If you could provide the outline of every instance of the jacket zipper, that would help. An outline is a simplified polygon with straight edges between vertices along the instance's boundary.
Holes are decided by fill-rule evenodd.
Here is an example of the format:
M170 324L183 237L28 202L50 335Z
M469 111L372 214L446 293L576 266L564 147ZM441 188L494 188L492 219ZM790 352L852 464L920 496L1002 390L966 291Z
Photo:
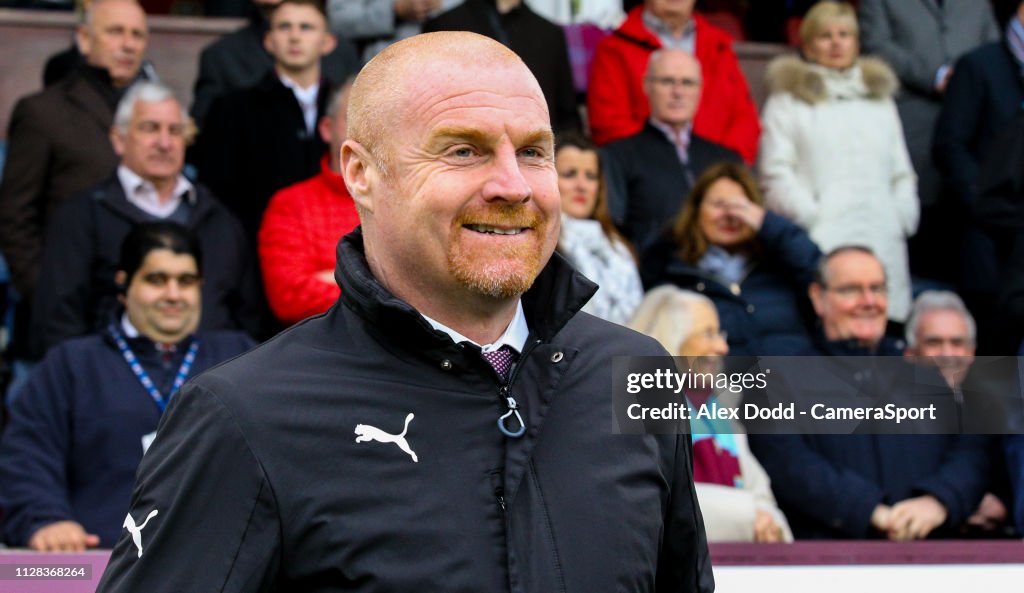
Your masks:
M511 385L514 381L527 357L543 340L535 339L527 344L505 383L500 385L498 390L498 394L506 410L506 414L499 421L499 426L506 435L515 438L521 437L525 430L525 423L518 412L519 406L514 397L511 396ZM514 414L520 423L520 428L521 432L518 434L508 432L502 423L504 418ZM501 502L503 509L504 507L503 498Z

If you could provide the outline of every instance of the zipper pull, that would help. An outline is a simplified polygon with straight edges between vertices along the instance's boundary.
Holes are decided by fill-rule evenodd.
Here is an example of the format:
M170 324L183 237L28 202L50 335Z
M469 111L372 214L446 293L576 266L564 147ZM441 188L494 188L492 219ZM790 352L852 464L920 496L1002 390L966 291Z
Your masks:
M518 410L518 405L516 401L513 397L509 396L505 398L508 411L497 420L497 424L501 432L508 437L515 438L519 438L523 436L526 430L524 422ZM517 430L513 431L505 427L505 419L514 414L519 426ZM508 393L506 389L503 393Z

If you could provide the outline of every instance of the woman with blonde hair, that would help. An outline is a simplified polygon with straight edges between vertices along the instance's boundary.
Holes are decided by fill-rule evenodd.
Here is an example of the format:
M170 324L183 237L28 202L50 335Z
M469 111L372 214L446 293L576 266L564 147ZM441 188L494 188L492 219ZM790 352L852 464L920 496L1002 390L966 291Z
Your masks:
M695 487L705 524L708 541L743 541L770 542L793 541L791 530L771 491L769 478L750 450L741 426L727 420L692 418L691 423ZM706 296L669 286L662 286L649 291L629 326L656 339L673 355L687 357L689 368L703 372L715 372L721 369L721 360L730 350L720 329L714 304ZM719 402L719 395L709 390L687 390L686 399L691 408ZM721 403L732 407L736 402Z
M824 252L845 244L862 244L872 249L884 264L888 281L888 313L891 320L903 321L910 310L911 290L906 241L916 230L919 213L916 182L893 97L898 85L896 76L883 61L859 56L858 24L854 8L843 2L820 2L806 14L800 28L802 58L784 55L770 63L767 76L771 92L762 113L763 131L760 150L760 171L769 208L784 215L806 229Z

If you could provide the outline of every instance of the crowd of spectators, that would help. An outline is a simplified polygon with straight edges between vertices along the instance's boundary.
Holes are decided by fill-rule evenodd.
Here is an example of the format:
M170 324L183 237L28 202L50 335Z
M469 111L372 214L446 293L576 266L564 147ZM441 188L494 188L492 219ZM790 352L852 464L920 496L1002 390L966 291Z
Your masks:
M11 424L0 436L0 526L7 544L47 550L109 546L118 535L130 477L182 372L197 372L335 304L340 290L334 278L336 244L360 222L337 159L346 136L347 97L353 75L389 43L424 31L469 30L497 39L520 55L545 92L558 147L555 158L563 209L558 254L600 286L583 311L649 334L696 369L719 370L726 355L894 356L938 370L961 411L978 406L963 387L976 354L1015 356L1024 332L1024 2L861 0L857 2L442 0L263 0L206 3L210 14L248 16L248 24L202 50L190 108L159 82L159 65L147 62L147 15L137 0L94 0L86 5L72 49L50 60L45 89L19 100L11 116L0 188L0 248L18 296L6 358L28 367L6 391ZM748 435L730 422L708 422L693 429L694 470L710 539L775 542L803 538L995 537L1024 532L1024 445L1019 437L964 435ZM767 68L768 97L759 110L733 47L738 39L793 45ZM107 489L83 476L110 454ZM692 407L735 395L696 390L685 394ZM175 331L160 333L167 316L186 319ZM107 434L114 422L133 424L114 441ZM125 409L112 400L129 392L139 405Z

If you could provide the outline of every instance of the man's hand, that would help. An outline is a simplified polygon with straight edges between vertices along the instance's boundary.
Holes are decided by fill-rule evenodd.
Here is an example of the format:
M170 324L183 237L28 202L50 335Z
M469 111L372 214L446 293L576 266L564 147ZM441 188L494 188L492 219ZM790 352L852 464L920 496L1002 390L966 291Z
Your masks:
M395 14L401 20L421 22L425 20L435 11L440 8L440 4L441 0L396 0L394 7Z
M888 536L891 540L902 540L923 539L933 530L944 523L948 515L946 508L934 497L930 495L925 495L902 501L892 506Z
M1008 519L1008 510L999 498L990 493L986 493L975 512L966 522L970 525L978 527L986 531L993 531Z
M754 541L760 543L778 543L783 541L782 530L775 522L774 518L770 512L763 510L757 510L756 513L754 527Z
M870 520L871 526L882 533L888 532L891 521L891 507L883 504L877 504L872 513Z
M100 543L99 536L87 533L79 523L72 521L59 521L38 529L31 537L28 543L29 548L36 551L61 551L80 552L90 548L98 547Z

